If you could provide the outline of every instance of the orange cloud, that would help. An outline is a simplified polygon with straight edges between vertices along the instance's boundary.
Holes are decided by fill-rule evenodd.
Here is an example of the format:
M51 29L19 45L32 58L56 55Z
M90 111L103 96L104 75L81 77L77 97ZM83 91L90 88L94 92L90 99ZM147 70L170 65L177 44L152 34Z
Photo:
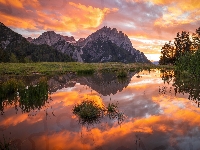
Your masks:
M14 2L8 2L4 0L0 0L3 5L7 4L12 6L11 11L7 10L11 13L4 12L3 14L1 11L1 16L0 21L4 23L5 25L23 29L46 30L65 31L70 32L74 31L74 32L81 29L94 28L98 27L100 25L107 14L118 11L118 9L116 8L105 8L101 9L96 7L90 6L86 6L82 4L78 3L78 4L71 2L67 3L67 4L64 9L57 10L58 8L53 9L48 7L43 7L45 8L41 9L41 5L38 1L34 0L31 4L30 1L20 1L18 0ZM26 9L28 8L26 7L30 8L32 9ZM19 8L23 8L24 9L19 9Z
M88 7L79 3L80 4L72 3L74 2L69 2L69 6L70 5L77 9L73 9L73 14L79 15L78 19L73 19L77 17L75 17L71 20L77 24L82 24L80 25L84 28L94 27L93 28L97 27L101 24L103 19L104 19L105 15L111 12L115 12L119 10L116 8L111 9L107 8L102 8L104 9L97 8L90 6L88 6Z
M193 1L185 1L179 0L174 2L166 0L149 0L155 4L161 5L165 5L167 9L163 15L162 18L157 19L154 24L156 26L162 26L167 28L170 26L178 26L184 24L188 24L193 23L197 21L195 18L191 18L191 16L192 14L197 12L200 8L200 3ZM198 17L200 14L199 12Z
M188 1L178 0L174 1L164 0L146 0L144 1L149 1L155 3L153 4L164 5L173 5L179 8L181 8L181 10L185 11L189 11L193 10L198 9L200 8L200 3L197 1Z
M13 3L13 0L0 0L0 4L1 3L8 6L9 8L9 5L14 6L12 7L23 8L23 3L19 0L15 0Z
M4 23L5 25L19 28L26 29L37 29L35 26L35 22L31 20L27 19L23 19L13 16L11 16L3 14L0 12L0 17L1 15L0 21Z
M27 120L28 119L28 115L26 114L23 114L19 115L15 116L15 115L7 117L2 121L0 123L1 126L12 126L10 125L14 126L22 122Z
M84 100L88 99L89 100L93 100L98 104L101 106L103 106L104 105L100 96L97 95L97 92L93 92L92 94L89 92L78 93L77 91L72 91L68 92L57 92L51 95L51 96L54 101L53 100L52 104L59 103L61 100L64 104L64 106L71 106L69 105L73 106L78 103L80 103Z

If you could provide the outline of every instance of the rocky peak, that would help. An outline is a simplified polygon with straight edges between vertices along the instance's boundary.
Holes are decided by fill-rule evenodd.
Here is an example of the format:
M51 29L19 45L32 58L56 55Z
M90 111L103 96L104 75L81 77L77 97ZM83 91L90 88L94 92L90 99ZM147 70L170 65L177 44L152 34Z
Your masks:
M76 41L73 36L69 37L70 36L64 36L63 37L65 40L66 41L71 43L75 43Z
M33 40L31 37L26 38L27 41L31 43Z
M83 56L82 54L83 59L87 62L107 62L111 61L130 62L141 62L150 63L150 62L142 52L133 48L132 44L128 36L121 31L119 31L115 28L112 29L109 27L104 26L104 27L98 30L90 35L84 40L77 42L78 46L80 46L83 51Z
M55 44L59 41L64 41L72 43L75 43L76 42L73 36L70 37L61 35L59 34L57 34L53 31L49 31L42 33L42 35L41 35L37 38L31 41L33 43L39 45L43 44L47 44L47 45L51 46Z
M53 31L48 31L43 33L41 34L43 35L41 35L37 38L32 41L32 43L39 45L43 44L47 44L47 45L51 46L58 42L60 40L64 40L64 39L61 35L57 34Z
M81 42L85 40L85 38L81 38L76 42Z
M85 42L86 44L85 38L81 38L77 41L76 46L84 46Z
M0 22L0 26L6 26L4 24Z
M115 28L111 29L110 27L104 26L104 27L100 29L93 33L89 36L83 41L80 41L78 42L79 46L84 46L87 42L96 40L100 39L104 41L110 40L110 42L111 40L113 44L114 43L118 46L123 48L129 51L135 50L134 48L133 50L132 44L130 40L126 34L125 34L121 31L117 31L117 29Z

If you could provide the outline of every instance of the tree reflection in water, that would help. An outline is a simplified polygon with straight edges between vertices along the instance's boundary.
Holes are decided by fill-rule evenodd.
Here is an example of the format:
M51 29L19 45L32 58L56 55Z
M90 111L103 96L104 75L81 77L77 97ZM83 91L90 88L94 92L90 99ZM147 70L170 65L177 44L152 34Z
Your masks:
M0 109L2 115L5 107L10 105L14 105L16 110L18 110L18 106L21 108L22 112L29 112L32 110L37 109L41 109L43 105L44 106L48 99L48 88L47 79L44 77L39 78L39 79L37 83L26 86L24 82L21 80L14 79L10 79L2 83L0 83L0 104L1 102Z
M173 86L175 93L175 94L180 93L185 94L183 93L188 93L189 95L188 99L191 100L193 100L200 108L200 78L192 76L190 76L190 74L186 72L181 72L170 70L162 70L160 75L162 79L166 84L167 81L168 85L170 82L173 82L172 86ZM166 89L163 87L159 89L159 93L160 92L164 94Z

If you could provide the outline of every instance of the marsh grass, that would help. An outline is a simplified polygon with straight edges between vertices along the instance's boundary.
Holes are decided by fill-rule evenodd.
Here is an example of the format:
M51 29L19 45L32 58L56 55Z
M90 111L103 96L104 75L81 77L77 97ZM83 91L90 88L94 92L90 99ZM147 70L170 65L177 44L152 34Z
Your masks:
M115 103L109 103L107 107L106 107L103 105L102 107L95 102L96 101L86 99L79 104L77 104L73 107L72 111L79 119L79 123L83 125L87 124L88 125L92 125L96 123L100 123L101 119L105 116L107 116L111 119L117 119L119 124L120 124L124 121L125 117L125 115L121 112L118 111L118 103L114 104Z
M84 100L82 103L78 104L75 105L72 111L73 111L73 113L77 116L78 116L79 119L79 123L84 124L82 125L86 124L90 124L99 123L101 118L103 117L103 108L92 100Z
M71 62L40 62L36 63L0 63L0 75L31 75L35 74L48 75L65 74L68 72L75 72L79 74L91 74L96 71L105 72L114 72L122 69L123 68L126 70L133 71L145 69L152 69L159 68L160 67L158 66L151 64L134 63L126 64L117 62L99 63L89 63ZM164 67L168 67L166 66L160 66L161 67L160 68Z
M23 80L19 80L12 78L10 79L5 82L0 84L0 101L2 101L8 99L8 101L18 98L16 97L18 96L17 93L20 89L25 88L25 86L23 82L21 81Z

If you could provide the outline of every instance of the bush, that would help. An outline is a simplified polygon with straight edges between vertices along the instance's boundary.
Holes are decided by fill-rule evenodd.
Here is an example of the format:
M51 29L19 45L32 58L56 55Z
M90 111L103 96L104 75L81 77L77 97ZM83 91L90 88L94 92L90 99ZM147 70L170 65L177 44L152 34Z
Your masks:
M112 103L109 103L107 107L104 106L102 107L95 102L96 101L90 100L85 100L79 104L76 104L73 108L72 110L75 115L79 118L79 123L85 125L83 124L91 125L89 124L99 123L102 117L107 116L111 119L115 119L116 118L118 119L118 123L120 124L124 121L125 117L125 115L123 113L119 112L117 108L118 108L117 103L116 104Z

